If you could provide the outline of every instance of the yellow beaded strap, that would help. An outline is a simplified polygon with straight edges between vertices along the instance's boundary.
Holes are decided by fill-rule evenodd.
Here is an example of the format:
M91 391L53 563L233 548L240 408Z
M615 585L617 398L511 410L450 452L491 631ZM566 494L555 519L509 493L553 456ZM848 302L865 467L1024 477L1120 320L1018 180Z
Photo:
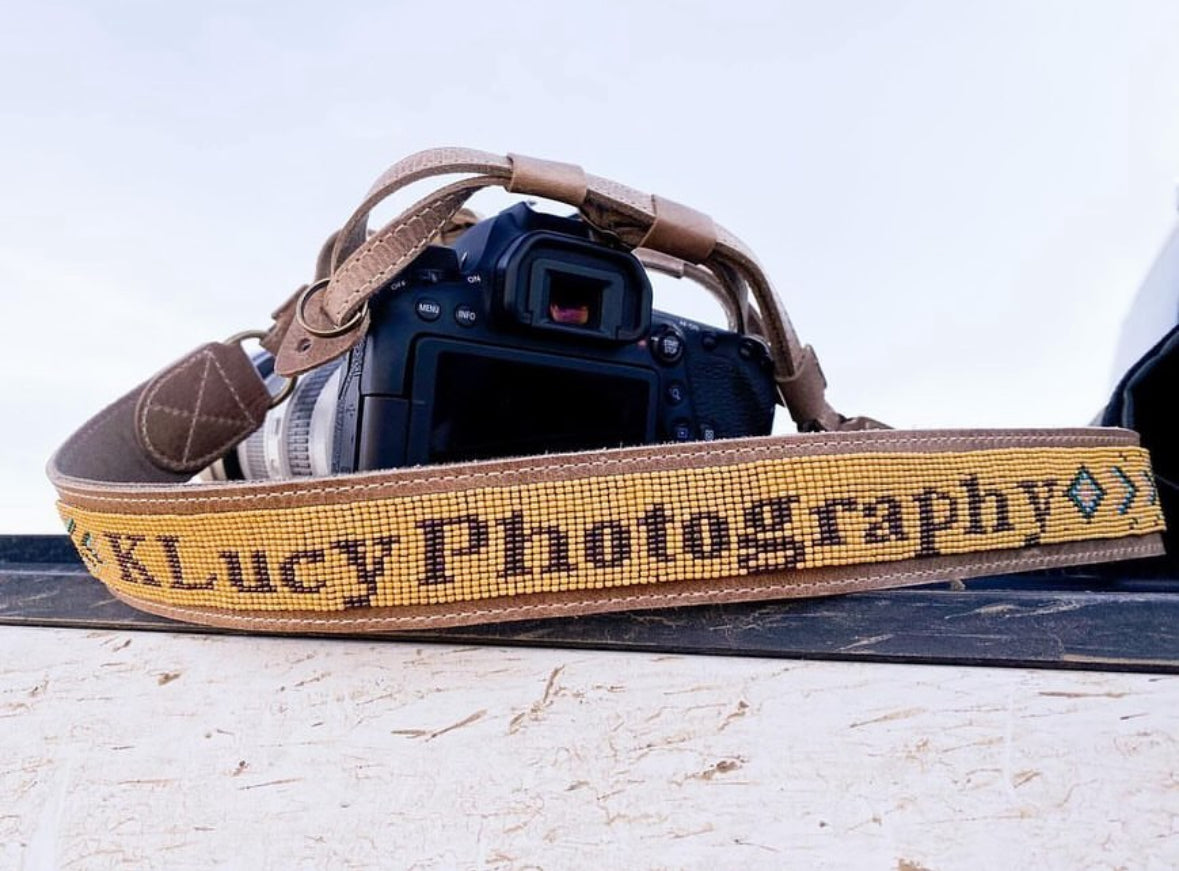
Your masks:
M197 487L103 495L60 488L60 512L84 562L116 595L148 610L180 618L256 629L336 631L391 629L682 603L815 595L1073 563L1116 559L1160 553L1157 534L1165 528L1146 452L1117 430L1054 435L895 433L756 439L675 450L646 449L414 470L286 483L281 487Z

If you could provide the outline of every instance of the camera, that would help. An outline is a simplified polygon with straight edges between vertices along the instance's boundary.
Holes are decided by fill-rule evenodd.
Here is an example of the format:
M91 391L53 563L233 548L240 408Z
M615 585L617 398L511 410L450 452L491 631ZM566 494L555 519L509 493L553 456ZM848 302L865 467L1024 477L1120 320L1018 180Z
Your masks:
M370 332L345 356L302 377L287 402L270 412L264 425L212 470L213 477L259 479L315 475L558 452L769 434L777 396L770 351L760 339L652 310L652 288L644 266L629 250L609 244L581 219L539 213L523 202L466 230L452 245L431 245L370 300ZM275 390L283 381L272 373L273 360L265 355L254 361Z

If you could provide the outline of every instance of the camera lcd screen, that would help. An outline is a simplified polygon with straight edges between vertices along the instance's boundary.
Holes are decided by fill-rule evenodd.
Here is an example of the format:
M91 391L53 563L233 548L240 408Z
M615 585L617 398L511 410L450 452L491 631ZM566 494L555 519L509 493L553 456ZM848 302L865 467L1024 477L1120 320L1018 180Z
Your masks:
M420 412L418 386L433 393L427 445L422 445L422 421L415 419L411 462L451 462L644 444L652 439L655 376L639 369L523 352L507 354L494 349L458 350L437 347L417 357L419 376L433 369L432 385L415 378L415 417Z

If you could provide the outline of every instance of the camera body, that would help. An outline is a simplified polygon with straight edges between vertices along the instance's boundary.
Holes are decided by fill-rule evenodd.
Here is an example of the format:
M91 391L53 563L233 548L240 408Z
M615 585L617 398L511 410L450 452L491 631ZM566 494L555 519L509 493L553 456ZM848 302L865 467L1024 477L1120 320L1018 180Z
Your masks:
M430 246L370 300L370 332L342 361L305 375L286 407L238 449L239 463L226 463L228 477L275 477L348 472L489 458L769 434L777 396L769 350L761 340L652 310L652 289L644 267L631 252L594 241L591 229L579 219L542 214L521 203L468 229L451 247Z

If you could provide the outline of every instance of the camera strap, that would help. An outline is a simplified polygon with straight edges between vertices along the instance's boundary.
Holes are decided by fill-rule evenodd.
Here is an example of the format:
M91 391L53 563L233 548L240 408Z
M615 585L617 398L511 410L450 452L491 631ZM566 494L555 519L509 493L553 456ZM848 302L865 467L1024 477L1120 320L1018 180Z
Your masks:
M891 431L868 419L843 417L828 406L815 354L799 343L764 273L738 239L690 209L548 161L444 148L412 157L388 171L318 259L316 280L283 304L270 331L253 334L277 354L280 372L293 376L342 355L367 332L367 299L412 260L480 188L491 184L571 203L600 231L641 252L656 268L698 279L726 301L726 312L744 331L764 336L773 350L783 401L807 432L797 435L630 448L263 482L205 482L189 480L259 427L275 400L236 339L200 347L108 407L67 440L49 464L66 528L87 568L121 599L146 611L191 622L259 631L326 633L372 632L694 604L814 596L1157 555L1164 523L1148 455L1133 432L1122 429ZM405 184L448 171L477 174L429 195L373 235L365 227L372 207Z
M500 156L461 147L426 150L396 163L378 178L363 201L320 254L315 279L275 312L275 325L262 344L276 354L276 373L295 376L334 359L358 342L368 331L367 301L429 245L475 192L490 186L570 204L605 238L632 249L657 268L697 280L721 299L727 314L737 330L764 338L771 352L782 400L796 422L805 429L830 430L880 426L873 420L840 416L824 399L825 381L813 349L802 345L766 273L744 243L706 215L667 198L651 195L588 173L574 165L519 155ZM428 194L378 230L368 233L368 219L373 209L405 187L430 178L461 173L469 176Z

